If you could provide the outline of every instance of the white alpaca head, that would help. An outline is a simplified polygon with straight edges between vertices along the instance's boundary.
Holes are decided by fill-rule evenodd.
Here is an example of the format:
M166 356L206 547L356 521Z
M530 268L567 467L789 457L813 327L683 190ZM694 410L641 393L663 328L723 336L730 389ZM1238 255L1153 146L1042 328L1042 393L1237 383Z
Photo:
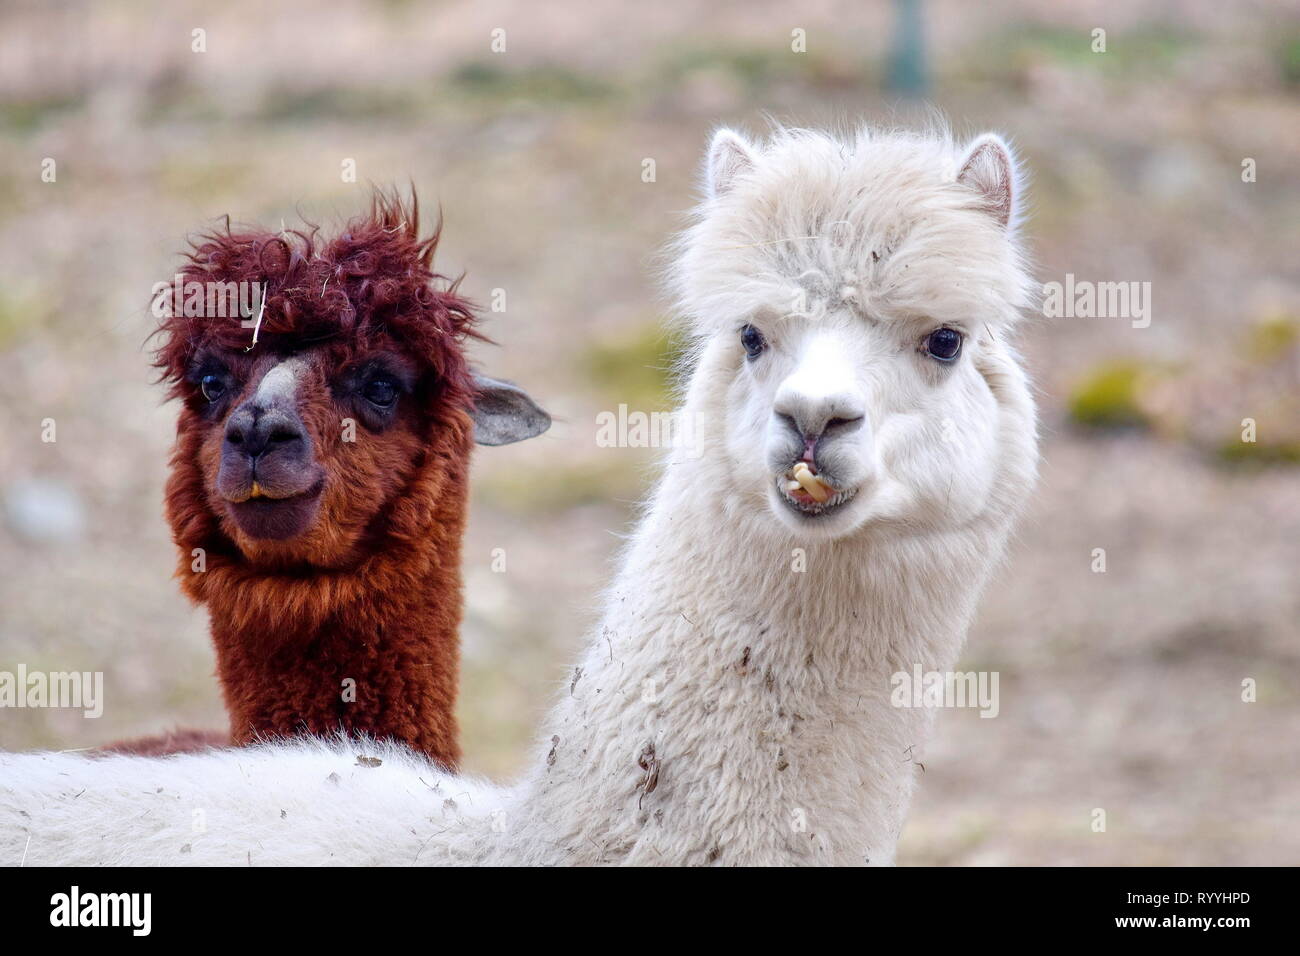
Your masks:
M715 378L714 411L725 415L727 479L741 494L807 538L843 537L870 522L901 522L919 528L966 524L986 511L1010 463L1019 478L1033 471L1032 414L1004 415L1002 403L1029 408L1028 392L1006 339L1020 311L1030 300L1031 280L1018 249L1015 224L1020 191L1013 154L1002 140L987 134L959 150L946 135L859 133L845 140L810 131L781 131L763 147L724 129L714 136L707 160L708 195L678 251L677 290L700 347L700 367Z

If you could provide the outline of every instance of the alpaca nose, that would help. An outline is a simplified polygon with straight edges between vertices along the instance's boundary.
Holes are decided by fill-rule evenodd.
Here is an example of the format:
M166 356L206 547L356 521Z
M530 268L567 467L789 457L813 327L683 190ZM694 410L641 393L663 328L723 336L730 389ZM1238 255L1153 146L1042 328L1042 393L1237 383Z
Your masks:
M774 406L774 416L797 434L804 447L804 457L810 457L816 443L820 440L855 431L864 423L865 410L863 402L849 392L814 393L793 388L782 387L779 391Z
M291 450L304 446L306 439L305 427L297 415L280 408L263 409L256 405L245 405L232 414L227 424L224 438L227 448L243 454L253 459L276 450Z

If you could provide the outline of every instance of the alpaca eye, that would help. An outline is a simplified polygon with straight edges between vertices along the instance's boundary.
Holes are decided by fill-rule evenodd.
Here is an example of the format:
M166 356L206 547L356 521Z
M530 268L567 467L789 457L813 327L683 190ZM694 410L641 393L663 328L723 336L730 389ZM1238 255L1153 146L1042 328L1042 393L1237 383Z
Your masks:
M397 398L397 389L394 383L386 379L374 379L366 385L363 391L363 396L371 403L382 408L392 407Z
M756 359L766 347L766 342L761 332L752 325L745 325L741 331L741 342L750 360Z
M963 341L962 333L949 328L940 328L929 334L925 341L926 351L931 357L944 362L952 362L959 356Z
M203 375L200 384L200 389L204 397L210 402L215 402L225 394L226 386L221 377L214 374Z

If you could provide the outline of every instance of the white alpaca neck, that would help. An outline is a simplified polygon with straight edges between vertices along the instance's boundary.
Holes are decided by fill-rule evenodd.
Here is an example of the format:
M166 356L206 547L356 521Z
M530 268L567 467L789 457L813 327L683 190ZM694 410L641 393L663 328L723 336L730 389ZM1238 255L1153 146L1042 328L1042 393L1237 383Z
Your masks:
M899 671L951 669L991 560L988 529L979 530L979 548L956 532L920 538L876 531L837 541L801 543L781 529L762 501L718 485L724 471L711 459L679 455L670 463L607 599L607 611L544 730L543 756L516 804L524 830L547 836L545 841L510 840L509 855L521 862L623 862L637 864L891 863L929 726L929 711L890 706L890 676ZM707 434L702 448L724 447ZM686 414L706 399L695 393Z

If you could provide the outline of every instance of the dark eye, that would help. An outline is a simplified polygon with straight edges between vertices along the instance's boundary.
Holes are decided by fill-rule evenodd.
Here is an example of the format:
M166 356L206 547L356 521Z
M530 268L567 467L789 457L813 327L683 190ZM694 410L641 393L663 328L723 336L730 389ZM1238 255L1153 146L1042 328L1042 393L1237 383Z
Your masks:
M226 391L226 385L221 376L214 374L208 374L203 376L200 382L200 389L204 397L210 402L214 402L220 399Z
M366 384L362 393L366 400L381 408L389 408L396 402L398 394L396 385L390 380L383 378L377 378Z
M949 328L940 328L930 333L925 340L926 351L931 357L944 362L951 362L956 360L960 353L963 341L962 333Z
M762 353L766 346L766 342L761 332L752 325L745 325L741 331L741 342L750 360L756 359Z

